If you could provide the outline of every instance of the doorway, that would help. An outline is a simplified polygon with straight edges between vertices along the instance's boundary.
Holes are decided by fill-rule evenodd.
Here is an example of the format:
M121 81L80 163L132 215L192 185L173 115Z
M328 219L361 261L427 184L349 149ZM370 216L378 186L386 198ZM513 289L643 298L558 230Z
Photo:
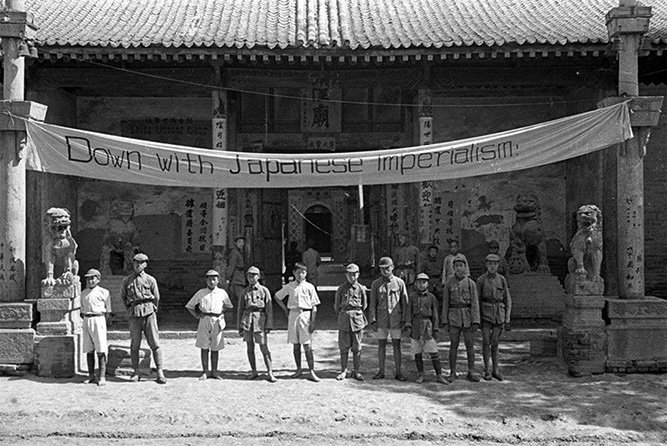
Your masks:
M314 244L314 248L318 251L322 257L330 257L332 250L332 215L327 207L320 205L314 205L306 210L305 214L304 230L306 241L312 240Z

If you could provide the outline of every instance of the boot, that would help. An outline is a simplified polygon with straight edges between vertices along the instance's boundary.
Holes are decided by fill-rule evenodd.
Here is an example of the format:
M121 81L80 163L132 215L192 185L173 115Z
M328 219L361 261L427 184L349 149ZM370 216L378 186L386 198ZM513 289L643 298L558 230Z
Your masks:
M98 354L99 366L98 382L97 383L98 386L105 386L106 384L106 375L107 361L106 354L101 353L103 354Z
M166 384L166 379L163 371L162 364L162 356L159 347L153 350L154 360L157 370L157 377L156 382L159 384Z
M379 369L377 374L372 379L385 379L385 370L386 352L386 348L387 340L378 340L378 357Z
M457 370L456 372L457 366L457 359L458 351L457 349L453 349L450 347L449 357L450 373L448 380L450 383L456 380L457 378Z
M130 351L131 363L133 371L131 377L130 376L130 381L134 382L138 382L140 380L139 369L139 350L132 350Z
M353 352L353 362L354 370L352 376L355 380L362 381L364 380L363 375L359 372L361 359L361 352Z
M416 354L414 355L416 367L418 372L418 376L416 380L417 381L415 382L420 384L424 382L424 369L423 358L422 354Z
M472 382L478 382L480 381L480 377L474 372L474 361L475 363L474 354L474 350L470 349L466 349L467 358L468 362L468 368L467 379Z
M436 376L436 381L443 384L448 384L448 382L442 375L442 371L440 359L439 355L436 353L432 354L431 353L431 358L434 370L435 370Z
M399 381L407 381L407 379L401 372L402 365L401 344L401 339L397 339L392 341L393 352L395 367L395 379Z

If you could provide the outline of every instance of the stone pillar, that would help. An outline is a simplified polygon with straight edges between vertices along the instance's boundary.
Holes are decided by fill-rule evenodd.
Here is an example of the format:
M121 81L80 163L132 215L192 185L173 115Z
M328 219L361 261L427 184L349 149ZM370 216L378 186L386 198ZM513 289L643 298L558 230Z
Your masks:
M581 376L605 372L607 339L602 313L605 303L604 297L600 295L590 295L567 292L565 299L565 308L562 324L558 336L558 349L561 357L566 364L570 375L575 376Z

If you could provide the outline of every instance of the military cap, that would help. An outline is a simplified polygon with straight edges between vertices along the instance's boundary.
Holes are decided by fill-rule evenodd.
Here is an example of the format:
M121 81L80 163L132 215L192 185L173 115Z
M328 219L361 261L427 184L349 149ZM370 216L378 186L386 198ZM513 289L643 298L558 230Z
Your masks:
M211 269L207 271L205 275L206 277L213 276L219 276L219 275L218 271L214 270L215 269Z
M359 272L360 271L358 265L354 264L355 263L350 263L346 268L346 272L355 273Z
M425 273L421 273L417 275L416 280L424 280L428 281L429 280L429 276Z
M461 262L465 264L467 264L466 258L461 254L456 254L458 255L455 255L452 261L452 264L459 262Z
M246 274L254 274L259 275L260 273L260 272L259 268L255 267L256 266L250 266L246 272Z
M145 262L149 260L148 256L146 254L142 253L138 253L133 257L133 261L141 262Z
M391 258L389 257L381 257L379 261L379 267L386 267L393 266L393 262Z
M99 278L101 278L101 274L99 270L92 268L85 273L84 277L91 277L95 276Z
M498 262L500 261L500 257L498 255L494 254L488 254L485 259L485 261L493 261Z

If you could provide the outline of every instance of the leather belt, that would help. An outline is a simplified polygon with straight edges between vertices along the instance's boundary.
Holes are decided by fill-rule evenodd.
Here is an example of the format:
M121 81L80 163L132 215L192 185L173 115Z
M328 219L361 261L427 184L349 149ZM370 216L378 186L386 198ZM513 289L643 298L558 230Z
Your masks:
M202 312L202 313L204 316L219 317L223 314L221 313L216 313Z
M97 317L104 316L104 313L82 313L82 317Z

